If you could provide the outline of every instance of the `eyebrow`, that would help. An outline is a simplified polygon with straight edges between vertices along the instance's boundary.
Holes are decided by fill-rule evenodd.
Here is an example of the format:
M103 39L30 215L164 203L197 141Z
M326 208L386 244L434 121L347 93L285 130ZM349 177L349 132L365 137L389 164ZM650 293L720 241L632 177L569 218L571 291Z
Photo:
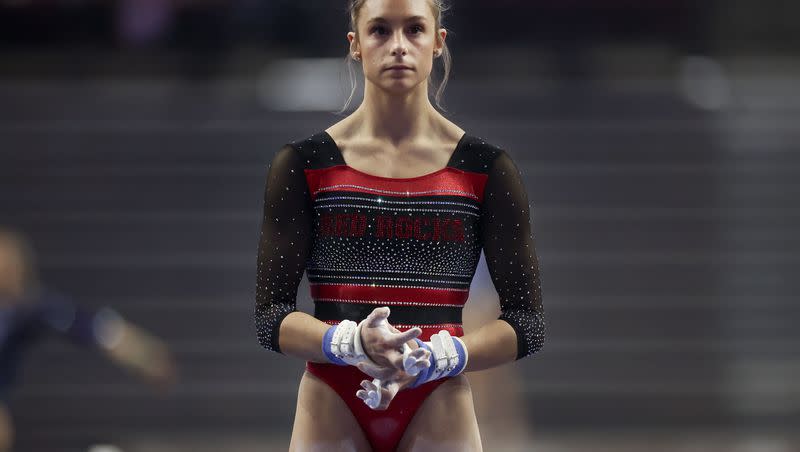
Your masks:
M404 22L420 21L424 21L427 19L423 16L415 15L417 16L412 16L405 19ZM366 24L370 24L375 22L384 23L388 23L388 20L382 17L375 17L368 20Z

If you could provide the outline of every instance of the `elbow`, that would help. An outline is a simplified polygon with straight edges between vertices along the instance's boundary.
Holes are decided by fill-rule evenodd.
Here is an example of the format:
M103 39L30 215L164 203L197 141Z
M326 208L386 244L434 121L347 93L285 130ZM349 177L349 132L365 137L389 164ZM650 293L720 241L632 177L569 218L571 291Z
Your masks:
M263 319L257 316L255 319L256 335L260 346L267 350L279 352L277 337L277 332L268 325Z
M257 340L261 346L265 349L272 351L280 352L278 342L278 330L274 313L269 309L259 309L259 305L257 305L254 317L254 323Z
M502 315L501 319L506 320L513 328L517 337L517 353L516 360L530 356L540 351L544 345L546 334L546 325L543 312L539 311L518 311L511 315Z
M527 356L532 355L538 352L544 347L546 337L546 333L544 330L539 334L534 336L532 339L530 347L529 346L530 351Z
M295 310L291 308L287 309L270 309L260 310L257 308L255 313L254 320L256 330L256 334L259 344L265 349L279 353L282 353L279 342L280 326L285 317Z

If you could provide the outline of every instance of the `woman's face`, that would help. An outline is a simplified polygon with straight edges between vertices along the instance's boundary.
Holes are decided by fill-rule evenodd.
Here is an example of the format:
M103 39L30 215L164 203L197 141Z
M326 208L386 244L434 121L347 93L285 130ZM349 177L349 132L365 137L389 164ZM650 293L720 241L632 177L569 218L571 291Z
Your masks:
M358 40L352 32L347 34L351 44L351 52L360 52L365 78L377 86L387 91L399 93L406 92L426 80L431 72L435 50L441 49L446 33L444 29L436 30L433 14L429 0L367 0L358 14ZM391 67L400 65L407 67L403 69Z

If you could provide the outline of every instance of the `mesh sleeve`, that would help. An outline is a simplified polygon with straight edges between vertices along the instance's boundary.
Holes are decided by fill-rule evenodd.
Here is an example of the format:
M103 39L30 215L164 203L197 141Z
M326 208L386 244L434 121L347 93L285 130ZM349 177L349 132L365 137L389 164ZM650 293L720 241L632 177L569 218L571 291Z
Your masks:
M512 326L517 336L517 359L533 354L543 346L545 335L545 321L542 303L539 264L531 224L528 197L520 173L509 155L502 149L491 165L485 189L481 215L481 231L487 267L499 297L501 312L499 319L506 321Z
M302 279L311 248L313 225L313 210L304 172L304 166L300 154L288 144L277 152L268 168L265 187L262 223L258 249L256 294L254 319L259 343L267 349L280 352L278 337L281 322L290 313L296 310L296 297L299 284Z

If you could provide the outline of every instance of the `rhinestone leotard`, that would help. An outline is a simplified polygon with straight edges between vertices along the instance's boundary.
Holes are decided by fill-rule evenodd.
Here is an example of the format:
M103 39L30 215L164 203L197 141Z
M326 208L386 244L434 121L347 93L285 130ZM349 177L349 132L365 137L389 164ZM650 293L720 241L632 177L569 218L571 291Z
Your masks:
M389 322L402 330L416 325L423 329L423 340L443 328L455 335L462 336L461 312L469 293L469 288L483 249L491 278L499 296L502 321L510 323L517 335L517 360L541 349L545 334L538 261L530 219L530 206L520 173L507 152L475 136L463 135L445 168L414 178L392 178L370 175L347 165L332 137L323 131L308 138L285 145L275 155L268 170L258 260L255 317L257 336L263 347L279 352L278 331L283 317L296 310L297 287L306 272L317 318L333 325L344 319L360 321L377 306L390 306ZM307 369L327 382L345 399L376 450L392 450L417 407L442 380L399 392L386 412L371 411L354 395L361 380L369 378L353 367L308 363ZM377 415L393 417L393 422L380 422ZM396 425L392 432L375 431L388 425Z

